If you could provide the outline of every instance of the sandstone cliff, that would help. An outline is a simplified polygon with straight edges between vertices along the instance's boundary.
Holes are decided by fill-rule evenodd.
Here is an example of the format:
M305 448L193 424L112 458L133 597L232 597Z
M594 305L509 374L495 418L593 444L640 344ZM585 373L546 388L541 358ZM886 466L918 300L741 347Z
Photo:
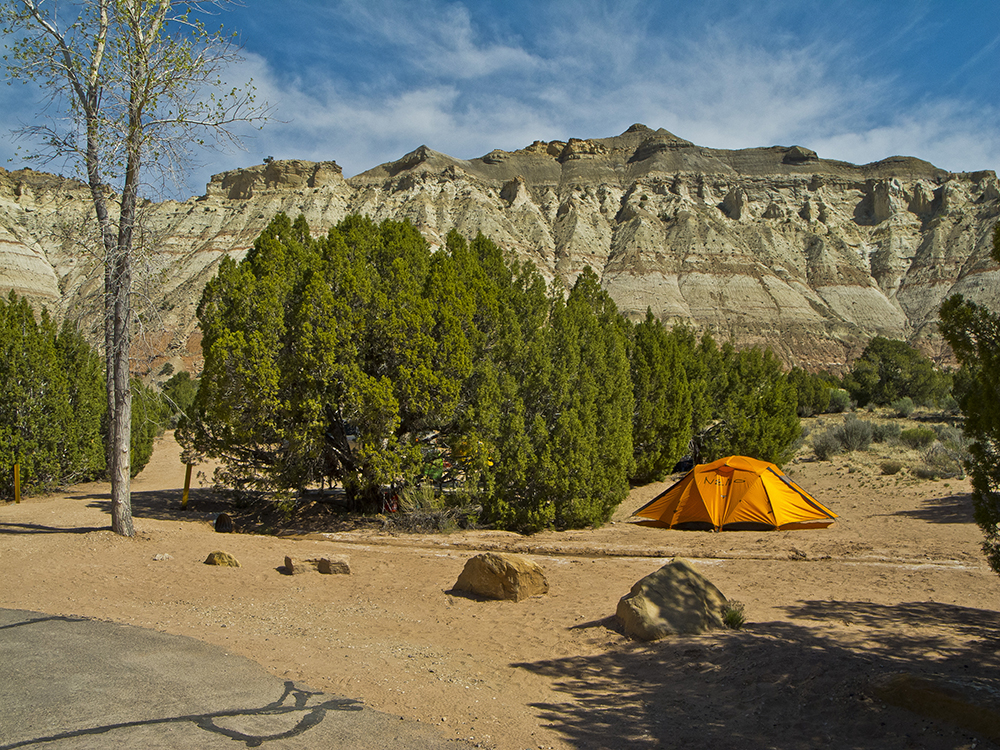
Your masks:
M991 233L1000 213L1000 189L994 171L952 174L915 158L893 157L864 167L825 159L801 146L730 150L704 149L669 133L636 125L618 137L533 144L516 152L497 151L465 161L422 147L398 160L345 180L335 162L278 161L214 176L204 197L144 205L145 246L139 292L142 311L136 368L156 374L167 360L177 368L200 369L200 340L194 314L203 287L225 254L240 259L274 213L304 214L315 232L323 232L350 213L410 221L436 246L453 227L469 237L481 231L517 256L535 262L545 275L571 283L585 265L594 268L624 313L638 318L649 306L658 317L716 331L718 339L771 346L786 362L812 368L844 366L874 334L907 339L934 357L948 359L936 330L937 308L952 292L1000 308L1000 271L989 255ZM84 320L97 341L102 277L85 227L90 211L87 187L74 181L25 170L0 174L0 292L12 288L46 304L56 316Z

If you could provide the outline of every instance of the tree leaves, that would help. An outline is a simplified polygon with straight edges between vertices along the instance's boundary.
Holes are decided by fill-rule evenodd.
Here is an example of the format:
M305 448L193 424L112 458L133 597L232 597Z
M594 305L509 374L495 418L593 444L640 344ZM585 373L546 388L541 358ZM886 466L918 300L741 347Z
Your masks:
M992 569L1000 575L1000 314L966 300L959 295L952 295L942 306L940 312L942 334L952 348L962 368L955 378L955 394L965 418L963 430L970 439L968 468L973 488L972 494L976 521L985 534L983 548ZM993 257L1000 263L1000 224L993 233Z
M44 310L37 321L29 303L12 292L6 301L0 300L0 464L3 468L0 485L9 497L12 493L12 465L20 463L23 492L30 493L65 484L96 479L105 473L106 398L102 361L73 326L67 322L59 331ZM132 386L140 396L133 414L132 442L133 468L136 474L148 461L155 435L162 431L163 409L159 395L135 382Z
M444 498L474 498L482 507L482 519L505 528L532 531L551 526L566 528L604 523L628 493L630 477L644 481L662 476L688 447L693 434L719 423L732 429L709 431L702 450L740 452L769 460L782 460L798 433L795 394L772 354L757 351L737 352L684 329L667 330L651 316L634 328L623 318L591 269L584 269L569 292L547 287L535 267L506 262L500 249L482 235L469 242L452 231L443 249L433 252L410 224L349 217L322 238L312 238L304 221L278 215L239 265L227 260L207 286L199 309L205 362L197 403L199 418L179 434L188 449L223 459L233 488L297 493L339 482L358 507L378 508L398 488L429 484Z

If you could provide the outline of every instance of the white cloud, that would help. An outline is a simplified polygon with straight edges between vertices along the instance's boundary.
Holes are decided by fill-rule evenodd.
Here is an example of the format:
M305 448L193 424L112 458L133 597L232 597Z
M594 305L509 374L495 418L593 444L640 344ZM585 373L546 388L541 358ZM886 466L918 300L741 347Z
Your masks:
M259 57L246 62L264 96L277 106L277 119L260 137L260 143L278 155L337 160L349 175L399 157L422 143L464 159L480 155L494 148L519 148L536 139L615 136L635 121L666 128L701 145L728 148L800 143L826 156L862 163L901 153L926 159L948 169L992 168L997 163L996 138L983 138L983 129L996 134L995 116L956 102L905 108L892 78L858 70L850 48L809 43L771 48L719 27L699 38L665 47L663 40L642 33L627 13L607 21L569 24L551 37L559 41L547 55L506 45L476 43L471 16L463 6L448 4L441 14L413 24L382 25L382 32L404 42L412 61L426 68L464 66L469 76L431 76L421 87L374 95L362 88L333 83L307 89L300 82L284 80ZM582 75L605 69L609 75Z
M457 2L437 2L405 0L383 0L379 2L350 2L343 5L345 13L359 30L376 36L381 44L406 57L407 63L429 75L449 79L481 78L498 72L533 69L541 62L525 49L512 43L486 41L477 29L467 5Z
M806 29L798 36L753 24L748 14L699 26L658 26L650 21L653 6L633 0L554 3L538 16L550 23L543 30L523 39L478 4L448 0L353 0L320 7L322 25L339 23L364 36L380 65L358 79L313 67L294 74L252 54L229 76L231 85L253 77L260 99L275 105L274 120L260 132L246 131L248 153L204 155L205 166L190 179L189 191L199 192L211 173L259 162L265 157L337 160L348 176L394 159L423 144L460 158L473 158L494 148L517 149L537 140L612 136L636 122L665 128L700 145L721 148L799 144L817 150L821 156L863 163L898 154L918 156L949 170L995 169L1000 161L997 108L955 98L948 100L912 97L897 72L880 66L879 51L861 46L848 30L831 36L829 27ZM926 35L925 6L909 22ZM965 67L982 58L985 47L973 53ZM771 19L782 10L781 2L768 6Z
M886 125L852 132L841 132L817 140L815 147L821 156L864 163L880 160L895 155L917 156L943 169L955 172L989 169L996 170L1000 162L1000 141L997 136L998 109L973 108L959 102L939 102L923 105L901 114Z

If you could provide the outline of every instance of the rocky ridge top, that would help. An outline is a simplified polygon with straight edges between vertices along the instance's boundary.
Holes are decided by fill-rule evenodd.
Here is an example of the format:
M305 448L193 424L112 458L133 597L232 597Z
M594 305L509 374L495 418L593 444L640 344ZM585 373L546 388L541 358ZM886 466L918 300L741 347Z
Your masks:
M303 214L318 234L352 213L412 222L432 245L440 245L451 228L471 237L481 231L517 257L534 262L546 277L570 284L586 265L594 269L623 312L637 318L648 309L669 322L683 322L741 346L759 344L771 346L787 363L813 368L844 367L874 334L906 339L941 361L949 358L936 329L938 305L952 292L1000 308L1000 270L989 256L992 229L1000 215L1000 189L995 172L950 173L913 157L894 157L862 166L822 158L803 145L729 150L702 148L669 132L635 125L617 137L534 143L516 151L495 150L474 160L457 159L423 146L399 159L346 179L336 162L275 161L214 176L203 197L144 205L143 216L147 251L142 256L139 293L146 305L136 351L138 369L156 375L168 361L177 369L200 370L200 339L194 315L203 287L225 254L240 259L274 213ZM101 276L86 225L91 209L85 184L23 169L0 173L0 292L12 288L47 305L52 313L84 321L98 342Z

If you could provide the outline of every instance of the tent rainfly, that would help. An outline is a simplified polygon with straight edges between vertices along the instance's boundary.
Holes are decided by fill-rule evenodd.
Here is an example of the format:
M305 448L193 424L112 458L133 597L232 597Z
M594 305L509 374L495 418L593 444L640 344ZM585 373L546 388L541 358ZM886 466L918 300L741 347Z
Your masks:
M781 530L829 526L837 516L791 480L774 464L743 456L731 456L706 464L699 464L679 481L633 514L650 520L646 525L695 530Z

